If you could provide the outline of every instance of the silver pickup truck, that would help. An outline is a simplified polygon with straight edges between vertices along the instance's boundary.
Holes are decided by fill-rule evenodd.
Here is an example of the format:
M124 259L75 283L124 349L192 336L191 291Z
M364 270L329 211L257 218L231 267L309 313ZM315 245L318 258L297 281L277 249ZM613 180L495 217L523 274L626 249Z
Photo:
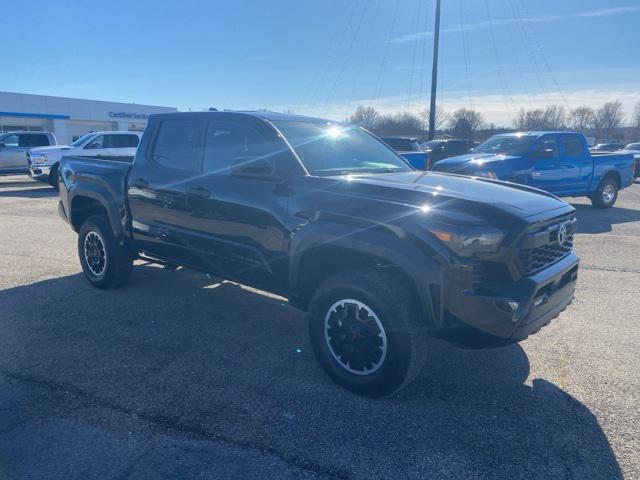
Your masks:
M57 145L55 134L48 132L15 131L13 132L0 133L0 174L19 173L28 173L28 168L27 153L29 149L36 147L43 147Z
M81 137L71 144L29 149L28 156L29 174L33 179L51 184L55 189L58 185L58 167L60 160L63 156L80 156L106 160L132 161L135 155L141 134L140 132L119 131L105 131L101 132L91 132Z

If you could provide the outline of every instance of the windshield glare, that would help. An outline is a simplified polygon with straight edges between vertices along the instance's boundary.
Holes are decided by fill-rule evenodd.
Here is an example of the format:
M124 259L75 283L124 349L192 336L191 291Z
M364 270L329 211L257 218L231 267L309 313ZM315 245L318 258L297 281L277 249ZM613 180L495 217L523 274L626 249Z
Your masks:
M76 147L80 146L91 137L95 134L90 133L82 136L69 145L75 147Z
M474 151L474 153L485 153L511 155L522 155L526 153L536 138L535 136L522 136L511 135L507 136L494 136L478 146Z
M273 122L288 141L307 169L311 174L322 176L337 175L349 173L376 173L409 171L413 170L404 161L383 143L361 129L330 122L288 121Z

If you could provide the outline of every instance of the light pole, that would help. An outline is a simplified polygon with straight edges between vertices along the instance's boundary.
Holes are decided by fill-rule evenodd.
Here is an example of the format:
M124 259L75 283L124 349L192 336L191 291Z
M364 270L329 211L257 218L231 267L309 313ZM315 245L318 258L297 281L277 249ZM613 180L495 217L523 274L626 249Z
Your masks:
M435 133L436 101L437 75L439 42L440 20L440 14L441 0L436 0L435 28L434 29L434 42L433 57L432 72L431 91L429 115L429 132L428 136L429 140L433 140Z

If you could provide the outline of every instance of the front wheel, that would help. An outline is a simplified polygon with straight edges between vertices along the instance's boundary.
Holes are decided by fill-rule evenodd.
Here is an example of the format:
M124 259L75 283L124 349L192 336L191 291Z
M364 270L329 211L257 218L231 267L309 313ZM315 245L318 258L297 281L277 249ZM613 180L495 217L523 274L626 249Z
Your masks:
M363 269L339 273L323 282L312 300L309 315L309 325L310 339L317 358L330 377L341 386L355 393L366 396L377 397L393 394L411 382L421 370L426 360L427 323L420 315L417 303L406 286L393 275L373 269Z
M611 208L615 203L617 199L619 187L617 180L612 176L607 176L601 183L596 191L591 197L592 205L596 208L603 208L601 209Z
M56 164L51 167L49 175L49 184L56 190L60 189L59 188L59 164Z
M119 245L116 238L113 234L106 215L95 215L88 218L81 226L78 237L78 253L84 274L91 284L102 289L108 289L126 283L131 276L133 265L133 258L129 251L123 246Z

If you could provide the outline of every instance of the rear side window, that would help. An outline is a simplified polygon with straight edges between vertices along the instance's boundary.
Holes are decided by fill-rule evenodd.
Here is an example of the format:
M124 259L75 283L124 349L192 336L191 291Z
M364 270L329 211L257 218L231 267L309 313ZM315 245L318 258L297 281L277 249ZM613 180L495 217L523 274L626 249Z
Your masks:
M210 173L229 174L233 167L245 165L250 166L252 162L263 159L270 162L274 161L275 147L272 142L268 142L259 132L249 126L234 122L210 121L207 127L204 150L203 163L204 171Z
M579 156L583 154L584 150L581 142L578 137L574 136L564 136L562 140L564 151L565 156Z
M160 166L166 168L188 171L195 171L199 170L202 140L202 127L200 122L196 120L184 119L178 120L165 120L161 122L155 140L151 156L154 162Z

